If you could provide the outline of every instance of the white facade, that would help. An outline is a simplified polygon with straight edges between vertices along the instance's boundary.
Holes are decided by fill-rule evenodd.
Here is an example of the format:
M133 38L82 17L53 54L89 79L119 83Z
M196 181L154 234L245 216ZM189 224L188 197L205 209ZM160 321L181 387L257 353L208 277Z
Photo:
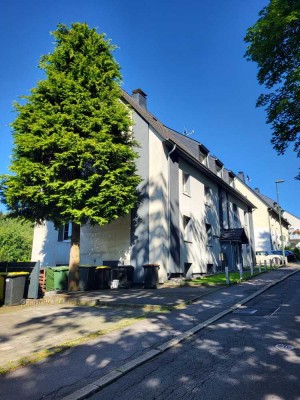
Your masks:
M236 178L235 183L236 188L254 204L256 208L253 212L253 221L255 244L256 251L270 251L280 249L282 248L279 216L275 202L260 193L259 191L251 189L242 179ZM288 235L288 223L284 217L281 220L281 226L284 246L287 246L289 242Z
M284 211L283 215L285 219L289 222L289 240L291 247L295 247L300 248L300 218L286 211Z
M124 100L131 105L134 119L133 133L140 146L138 150L140 156L137 162L138 174L143 178L139 188L141 200L137 208L129 215L119 219L104 227L86 225L81 228L81 263L95 265L132 265L135 269L135 282L143 282L143 264L160 264L159 275L160 282L164 282L172 276L191 276L221 270L225 264L234 270L241 265L250 266L253 262L252 204L234 189L232 181L226 182L223 178L223 165L218 162L216 170L207 167L214 159L198 161L199 143L166 128L134 100L128 94L124 94ZM40 260L42 266L68 264L70 241L59 240L59 234L51 222L35 227L32 257L33 261ZM242 237L230 237L237 230ZM222 255L227 254L225 262ZM225 231L227 235L226 238L222 236Z

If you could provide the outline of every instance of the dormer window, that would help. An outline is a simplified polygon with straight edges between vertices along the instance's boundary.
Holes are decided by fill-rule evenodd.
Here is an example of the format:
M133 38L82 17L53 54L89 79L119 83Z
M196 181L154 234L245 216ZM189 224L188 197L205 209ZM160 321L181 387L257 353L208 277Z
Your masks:
M216 161L216 165L215 163L216 170L216 174L220 177L222 177L222 174L223 164L217 160Z
M228 178L228 182L231 187L234 187L234 175L230 172L229 171Z
M207 166L207 161L208 151L204 146L200 145L199 146L199 161L203 164Z

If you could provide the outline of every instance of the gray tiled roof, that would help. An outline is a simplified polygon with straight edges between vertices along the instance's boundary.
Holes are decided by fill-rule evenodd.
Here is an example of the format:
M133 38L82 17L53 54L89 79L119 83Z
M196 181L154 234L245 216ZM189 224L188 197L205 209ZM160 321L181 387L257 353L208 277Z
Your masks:
M277 208L277 202L276 202L272 199L253 189L242 180L238 177L237 177L247 188L249 190L259 198L268 208L273 210L276 214L279 214ZM283 221L290 225L287 219L282 216L281 215L282 221Z
M266 205L276 213L279 214L277 207L277 202L270 198L264 195L263 194L256 191L255 190L256 195L263 201L267 204ZM286 223L290 225L287 219L285 218L281 215L281 219L286 222Z
M256 195L263 201L271 208L277 209L275 207L277 204L277 202L276 202L270 198L266 196L259 192L255 191Z
M225 187L228 191L232 193L242 201L252 208L256 208L253 204L239 192L230 186L227 182L216 175L215 171L208 168L199 161L199 146L203 146L207 150L202 144L197 141L177 132L174 130L167 127L159 121L156 117L143 107L131 96L122 89L122 96L125 101L149 124L168 142L171 144L176 144L178 150L182 155L190 160L196 167L207 175L213 180L217 182L220 186Z

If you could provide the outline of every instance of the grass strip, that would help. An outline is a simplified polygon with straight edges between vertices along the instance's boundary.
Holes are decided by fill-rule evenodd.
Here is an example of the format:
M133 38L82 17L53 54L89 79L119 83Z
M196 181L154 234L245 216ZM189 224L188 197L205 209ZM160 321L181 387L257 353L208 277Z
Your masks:
M226 285L226 277L225 273L219 273L221 274L216 274L208 276L200 277L192 279L186 282L188 284L192 284L192 285L196 284L202 285L200 284L211 285ZM261 271L262 272L259 272L259 268L255 266L253 273L253 275L251 275L251 271L247 270L243 270L243 277L241 280L239 271L230 272L229 274L230 280L230 284L236 284L253 278L261 274L266 272L262 266ZM266 270L274 270L279 268L277 267L272 267L271 269L269 265Z

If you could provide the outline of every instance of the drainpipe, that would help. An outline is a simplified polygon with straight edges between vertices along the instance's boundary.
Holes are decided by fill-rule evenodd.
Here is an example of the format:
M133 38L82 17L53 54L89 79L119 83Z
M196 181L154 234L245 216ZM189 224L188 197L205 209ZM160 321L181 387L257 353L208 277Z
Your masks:
M171 171L170 160L170 156L176 149L177 145L175 143L173 147L167 155L168 165L168 205L167 209L168 213L168 231L169 253L169 266L167 276L169 280L169 278L171 274L170 270L171 258L171 209L170 205L171 195L171 187L170 183Z

